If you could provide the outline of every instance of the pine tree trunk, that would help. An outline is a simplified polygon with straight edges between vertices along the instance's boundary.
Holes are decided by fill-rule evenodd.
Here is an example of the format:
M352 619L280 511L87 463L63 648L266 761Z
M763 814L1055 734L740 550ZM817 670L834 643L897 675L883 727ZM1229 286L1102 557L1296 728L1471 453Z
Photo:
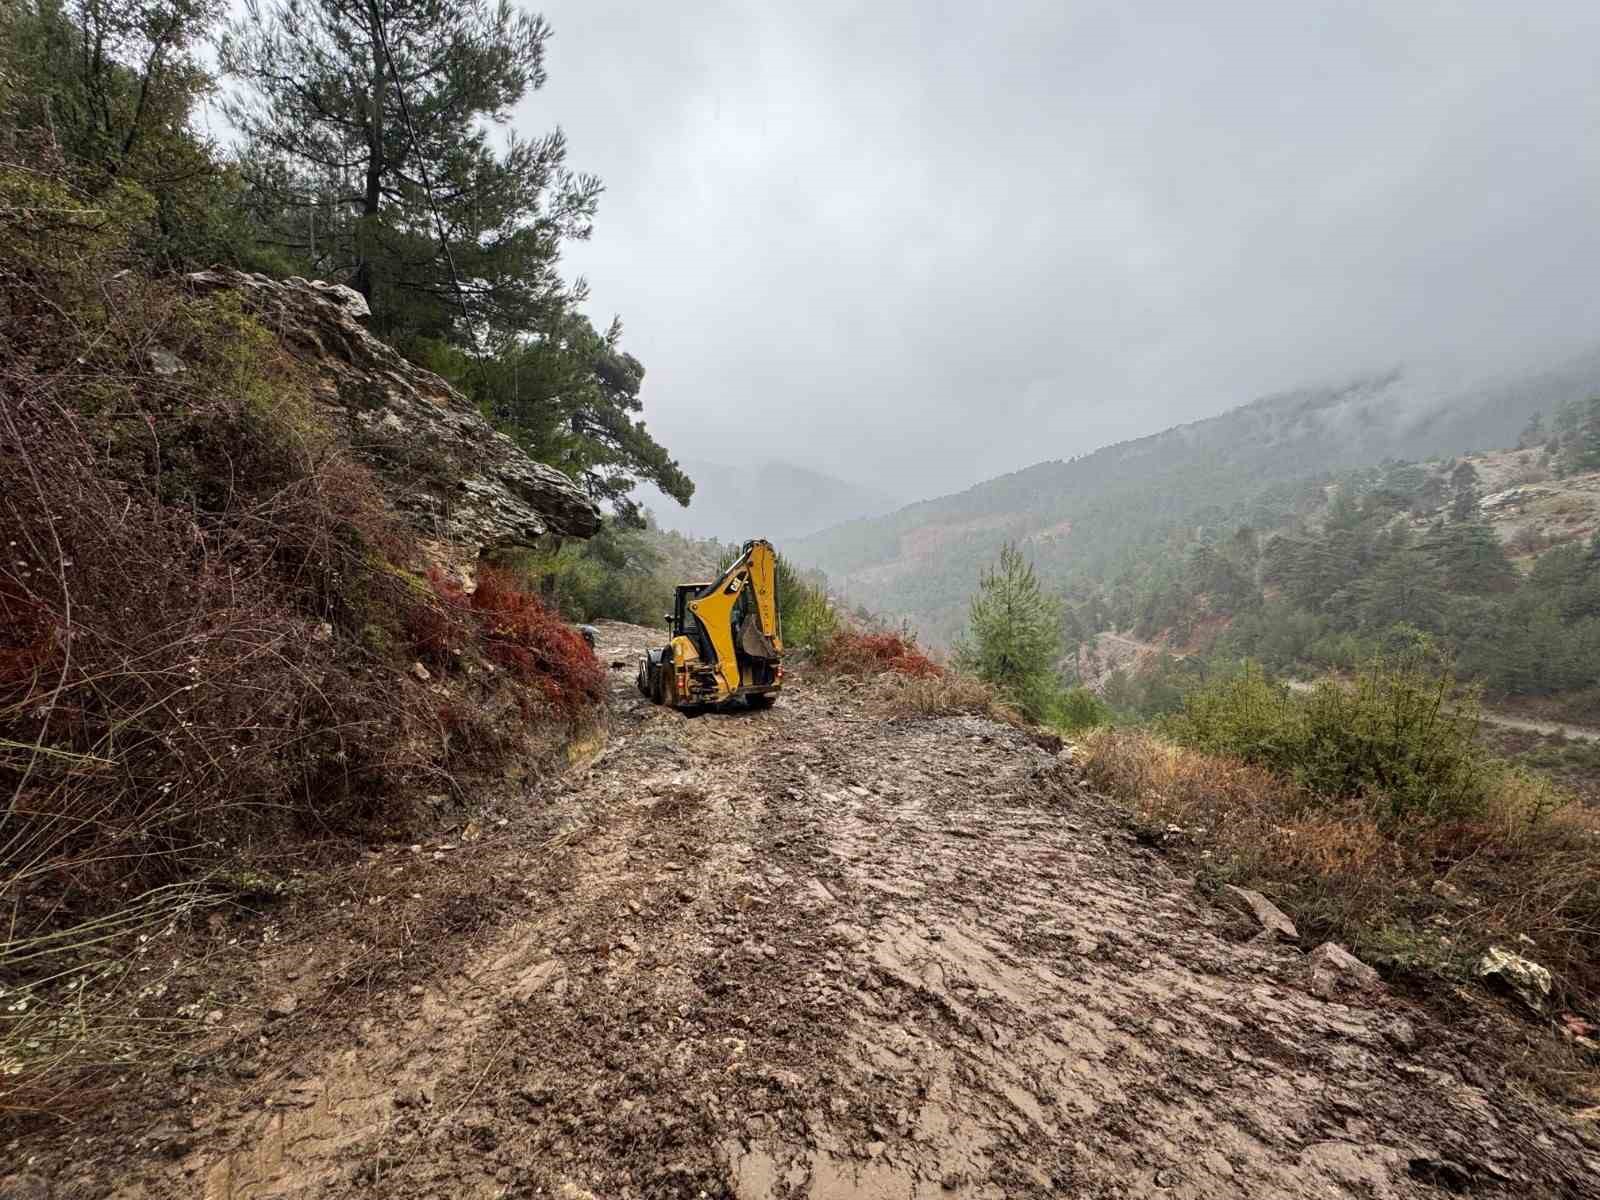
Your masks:
M375 229L381 205L381 188L384 169L384 114L387 63L385 59L382 17L375 0L367 0L368 31L373 54L373 75L366 116L366 134L368 142L368 155L361 219L358 224L355 268L352 284L367 301L376 318L376 307L372 304L374 287L372 265L375 255Z

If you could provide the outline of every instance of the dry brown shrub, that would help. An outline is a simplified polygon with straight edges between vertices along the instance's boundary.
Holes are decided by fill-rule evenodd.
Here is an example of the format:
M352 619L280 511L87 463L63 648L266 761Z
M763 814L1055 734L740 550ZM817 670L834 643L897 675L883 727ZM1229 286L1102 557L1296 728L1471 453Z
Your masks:
M118 983L140 932L164 927L217 895L221 871L234 872L257 844L290 854L296 837L393 821L419 781L440 775L438 720L417 691L394 688L399 668L365 645L368 630L400 626L400 599L413 591L394 564L409 554L409 538L387 513L370 474L344 460L314 416L291 359L235 303L193 300L171 284L112 271L119 260L58 241L37 256L0 237L0 699L0 1110L54 1105L105 1066L135 1058L172 1017L148 1010L148 975L134 991Z
M886 673L873 680L874 692L885 711L898 716L978 715L1020 727L1027 723L1018 711L1000 699L992 687L972 676L952 671L946 671L938 675L922 676Z

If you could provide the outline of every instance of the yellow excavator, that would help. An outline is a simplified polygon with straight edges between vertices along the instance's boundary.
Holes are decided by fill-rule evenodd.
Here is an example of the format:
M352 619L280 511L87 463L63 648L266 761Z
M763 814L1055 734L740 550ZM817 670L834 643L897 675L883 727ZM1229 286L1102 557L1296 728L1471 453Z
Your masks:
M783 682L782 647L776 591L776 554L770 542L759 539L745 543L738 558L714 582L676 586L674 612L665 615L671 639L664 648L650 651L640 662L637 682L640 692L656 703L684 709L723 705L742 698L752 708L766 708L776 701Z

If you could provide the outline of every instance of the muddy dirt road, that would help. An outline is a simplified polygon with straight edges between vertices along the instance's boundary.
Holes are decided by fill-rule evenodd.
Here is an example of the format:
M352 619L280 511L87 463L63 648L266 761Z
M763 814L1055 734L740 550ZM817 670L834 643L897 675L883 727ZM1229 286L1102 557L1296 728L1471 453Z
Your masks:
M615 716L606 749L497 837L475 844L470 868L513 898L442 974L369 990L272 1020L229 1013L232 1043L267 1046L254 1071L174 1076L171 1111L148 1117L184 1132L108 1151L89 1130L39 1168L57 1195L198 1196L219 1200L307 1197L810 1197L821 1200L957 1197L1279 1197L1600 1196L1600 1146L1590 1121L1571 1124L1519 1097L1418 1013L1383 994L1354 1006L1313 997L1300 949L1255 943L1129 834L1117 813L1079 787L1071 764L1014 730L969 717L886 721L857 692L801 684L770 712L688 718L637 701L629 669L613 671ZM629 662L653 632L603 626L601 657ZM331 975L313 947L296 988Z

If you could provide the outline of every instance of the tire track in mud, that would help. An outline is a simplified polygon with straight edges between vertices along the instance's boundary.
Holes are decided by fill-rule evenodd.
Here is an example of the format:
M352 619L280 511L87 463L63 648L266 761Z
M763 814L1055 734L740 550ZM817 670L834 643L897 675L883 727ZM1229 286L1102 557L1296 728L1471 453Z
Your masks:
M519 878L528 906L453 975L353 1014L341 1043L306 1051L303 1068L225 1136L198 1145L161 1186L123 1194L203 1195L214 1200L323 1196L808 1197L1434 1197L1463 1179L1477 1196L1600 1196L1600 1153L1593 1138L1523 1101L1405 1023L1417 1014L1323 1002L1309 994L1299 952L1246 943L1152 852L1135 845L1118 813L1082 789L1069 759L1042 751L1023 733L970 717L888 721L860 691L799 685L770 712L690 718L637 702L614 677L614 742L556 798L568 825L552 842L485 865ZM601 654L626 659L654 634L607 625Z

